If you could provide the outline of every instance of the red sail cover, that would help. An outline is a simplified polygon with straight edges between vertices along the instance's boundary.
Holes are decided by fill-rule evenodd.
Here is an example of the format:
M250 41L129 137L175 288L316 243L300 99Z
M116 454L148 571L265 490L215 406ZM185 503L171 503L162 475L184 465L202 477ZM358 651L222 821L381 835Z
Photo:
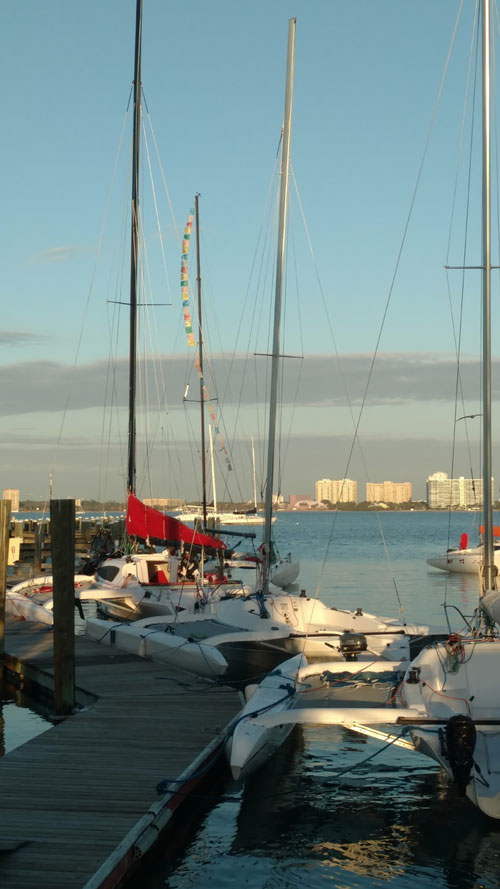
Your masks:
M500 537L500 527L498 526L493 526L492 531L494 537ZM479 532L481 535L484 534L484 526L480 524L479 528Z
M143 539L149 538L163 541L181 543L215 549L224 549L225 545L221 540L207 535L198 533L172 516L166 515L155 509L144 504L131 493L128 497L126 520L126 529L128 534Z

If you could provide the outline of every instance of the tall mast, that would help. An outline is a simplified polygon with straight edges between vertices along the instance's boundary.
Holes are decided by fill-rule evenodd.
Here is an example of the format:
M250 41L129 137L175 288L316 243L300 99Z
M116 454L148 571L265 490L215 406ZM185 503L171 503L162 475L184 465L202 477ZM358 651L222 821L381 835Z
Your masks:
M294 59L295 18L291 18L289 22L285 98L280 171L280 194L275 295L270 398L266 484L265 499L265 519L263 539L263 566L262 591L265 596L268 592L270 565L272 510L272 496L274 477L274 459L276 432L276 421L278 397L278 378L280 351L280 326L281 318L282 284L289 170L289 155L292 107Z
M484 523L484 559L482 592L496 588L495 575L492 520L491 461L491 258L490 254L491 226L490 194L491 190L490 173L490 0L482 0L482 184L482 303L483 325L483 501Z
M209 435L209 443L210 455L211 469L212 489L213 495L214 515L216 518L217 510L217 498L216 489L215 472L214 457L213 440L212 427L210 423L208 427Z
M130 283L130 333L129 356L129 411L127 488L129 493L135 493L136 475L136 431L135 410L136 388L136 347L137 311L138 244L139 170L140 125L141 107L141 43L142 21L142 0L137 0L136 14L135 54L134 77L134 112L133 135L132 170L131 225L131 260Z
M198 312L198 341L200 376L200 417L201 439L200 443L201 451L202 483L202 503L203 525L206 528L207 520L206 468L205 451L205 424L204 403L203 380L203 350L202 317L201 278L200 251L199 226L199 205L198 201L199 195L195 194L195 219L196 241L196 280Z
M256 510L257 508L257 495L256 478L255 455L254 443L254 439L253 434L251 438L252 450L252 462L253 484L253 488L254 504Z

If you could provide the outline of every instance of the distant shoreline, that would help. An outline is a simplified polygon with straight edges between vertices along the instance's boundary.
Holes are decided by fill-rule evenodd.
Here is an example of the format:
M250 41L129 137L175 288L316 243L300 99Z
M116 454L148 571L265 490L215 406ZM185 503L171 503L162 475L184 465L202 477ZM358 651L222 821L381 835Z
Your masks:
M276 515L283 514L306 513L317 514L348 513L370 513L374 512L381 513L415 513L446 514L450 512L457 513L476 513L480 516L482 511L479 509L458 508L448 509L427 508L400 509L388 507L382 508L373 507L368 509L309 509L307 508L279 509L275 511ZM500 507L494 507L494 509L500 509Z

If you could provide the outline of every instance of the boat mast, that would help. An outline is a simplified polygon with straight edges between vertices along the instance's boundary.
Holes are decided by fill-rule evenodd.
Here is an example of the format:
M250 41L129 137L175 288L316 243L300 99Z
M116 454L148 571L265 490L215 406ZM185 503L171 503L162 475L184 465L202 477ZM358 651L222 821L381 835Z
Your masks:
M210 423L208 427L209 435L210 461L211 463L211 472L212 486L213 498L214 518L217 514L217 502L216 487L215 474L214 455L213 440L212 427Z
M272 500L274 473L274 461L278 391L278 378L280 351L280 332L283 266L285 239L289 168L289 155L292 107L294 59L295 18L291 18L289 22L285 98L280 173L281 180L280 185L279 221L276 268L273 343L271 357L271 377L267 463L265 502L265 520L263 538L263 560L262 593L267 595L269 582L271 547Z
M206 527L207 521L206 467L205 452L205 426L204 403L203 380L203 351L202 318L201 279L199 224L199 205L198 200L199 196L197 192L195 196L195 219L196 241L196 280L198 312L198 342L200 377L200 417L201 439L200 443L201 449L202 489L202 504L203 526Z
M254 502L255 510L257 510L257 495L256 478L255 455L254 443L254 439L253 434L251 438L252 448L252 462L253 484L253 490Z
M490 199L491 193L490 170L490 29L490 0L482 0L482 185L482 303L483 325L483 490L484 554L482 596L486 590L496 589L492 520L491 451L491 259L490 252L491 230L491 218Z
M128 462L127 485L128 492L135 494L136 476L136 423L135 416L136 382L137 291L138 263L138 244L139 168L140 128L141 104L141 43L142 21L142 0L137 0L136 14L135 54L134 77L134 107L132 171L131 224L131 260L130 283L130 333L129 356L129 417L128 440Z

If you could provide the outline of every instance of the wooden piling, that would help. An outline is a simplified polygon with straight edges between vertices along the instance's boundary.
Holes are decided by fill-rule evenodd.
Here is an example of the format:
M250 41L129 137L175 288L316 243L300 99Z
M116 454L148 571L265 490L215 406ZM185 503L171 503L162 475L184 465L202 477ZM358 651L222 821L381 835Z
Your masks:
M11 500L0 500L0 681L3 677L3 669L5 646L5 609L6 579L8 559L8 550L9 528L11 509Z
M43 540L43 524L37 521L34 525L34 546L33 569L34 574L38 574L41 572Z
M75 500L52 500L50 507L52 551L54 633L53 643L54 647L54 709L56 715L67 715L73 711L75 704L75 678L74 595L75 533Z

